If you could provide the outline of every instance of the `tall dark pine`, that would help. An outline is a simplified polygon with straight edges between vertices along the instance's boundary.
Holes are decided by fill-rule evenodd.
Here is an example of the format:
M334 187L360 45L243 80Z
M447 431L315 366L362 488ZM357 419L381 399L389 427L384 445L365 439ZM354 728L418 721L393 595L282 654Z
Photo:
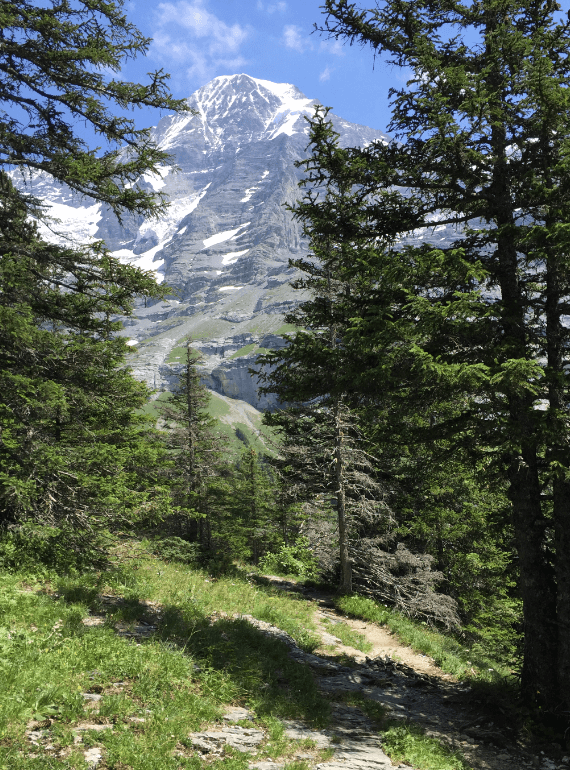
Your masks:
M541 707L566 709L570 704L570 564L569 328L566 319L570 305L570 130L568 120L570 85L570 24L556 3L542 0L484 0L471 4L387 0L366 11L345 1L326 0L324 32L335 38L370 45L374 52L410 73L406 87L391 90L393 143L317 159L334 176L336 162L350 170L362 198L362 222L380 238L400 234L391 248L394 264L409 260L408 297L400 311L416 321L417 333L413 349L420 380L457 392L464 400L460 416L434 428L439 436L470 430L474 441L493 447L495 462L508 484L520 573L520 591L524 606L524 659L522 682L525 695ZM386 309L370 305L361 315L358 331L363 349L375 345L375 318ZM356 269L379 275L377 258L371 254ZM327 234L342 240L343 231L328 219Z
M47 244L38 237L36 225L28 219L26 205L5 176L0 176L0 187L6 186L7 197L0 211L0 526L4 527L31 520L62 528L68 543L84 551L91 532L143 504L151 504L151 499L145 496L156 483L161 451L142 418L133 413L147 401L147 387L133 379L125 365L128 350L123 337L113 337L121 324L108 317L129 312L133 290L155 293L157 288L152 279L129 267L107 262L98 247L83 250L79 263L77 251ZM107 291L100 291L106 281Z
M349 251L353 254L371 247L358 236L359 196L353 194L351 179L340 174L330 188L314 162L310 159L299 164L307 169L307 191L302 201L293 208L294 215L301 220L311 245L310 258L290 262L302 272L292 286L310 293L310 297L285 319L301 330L288 337L289 346L257 359L269 367L259 375L266 381L265 389L278 394L281 401L289 406L282 411L266 415L266 421L279 429L283 439L283 466L290 469L288 482L298 485L300 500L318 496L333 501L337 519L341 576L339 591L352 592L352 565L349 550L363 520L368 517L386 520L387 515L382 486L378 481L374 464L367 455L359 431L357 415L351 411L357 376L345 339L352 315L369 289L370 283L367 276L339 272L339 268ZM312 126L311 143L314 148L338 149L336 135L320 110ZM334 238L326 223L340 209L347 220L354 216L353 238L346 240ZM323 227L313 229L313 215Z

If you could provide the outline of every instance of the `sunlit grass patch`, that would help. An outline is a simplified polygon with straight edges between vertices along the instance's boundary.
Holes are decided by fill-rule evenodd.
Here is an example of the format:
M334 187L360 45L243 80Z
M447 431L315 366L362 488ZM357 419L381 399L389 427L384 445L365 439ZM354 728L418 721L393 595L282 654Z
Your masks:
M167 644L175 645L199 660L202 671L200 678L204 692L223 683L231 689L215 695L229 702L233 699L251 699L263 713L290 716L303 712L310 721L322 723L327 719L328 705L320 696L310 673L306 668L289 660L287 647L280 641L269 637L240 617L245 614L274 625L287 632L301 648L311 652L320 642L314 630L312 605L295 597L288 597L270 587L260 587L238 574L216 578L177 562L167 563L147 553L143 545L121 546L121 561L130 558L128 575L122 564L97 580L97 587L102 594L122 593L120 606L107 607L111 624L118 620L129 622L142 617L154 607L161 608L157 635ZM67 595L79 593L86 598L91 597L93 606L100 611L102 603L92 594L84 576L73 586L70 581L62 581L60 590ZM272 675L272 666L279 671L286 671L286 676Z
M85 770L85 750L98 747L103 753L104 766L134 770L174 770L203 767L203 759L186 748L182 757L176 753L190 733L220 718L222 704L246 704L275 738L268 748L271 756L291 758L298 748L290 740L278 739L278 717L300 718L317 725L326 725L330 708L308 668L290 659L285 643L267 635L239 616L247 614L283 628L305 649L312 649L319 643L312 630L312 608L306 603L254 585L240 576L215 578L177 562L168 564L147 552L145 545L123 542L116 550L116 565L107 572L55 579L46 589L23 590L16 575L0 577L0 770L63 767ZM247 767L247 757L228 749L222 758L208 764L236 770ZM122 637L115 630L143 628L143 617L153 630L144 636ZM44 731L33 745L25 730L29 723Z
M327 631L340 640L344 645L352 647L362 652L367 653L373 649L373 645L367 640L365 636L352 628L348 624L341 621L333 623L327 618L323 618L323 622L327 627Z
M137 643L117 636L112 628L104 626L85 626L82 621L87 612L84 605L40 593L22 591L15 576L3 576L1 580L0 609L1 644L0 669L2 684L0 691L0 768L65 767L83 769L86 763L82 752L92 746L100 746L111 756L117 745L122 747L117 757L139 756L137 762L128 767L152 770L163 759L163 768L175 767L164 754L165 746L219 716L220 690L205 692L201 681L208 675L197 672L192 658L181 650L169 647L157 639ZM35 732L34 742L25 732L27 724ZM73 745L77 735L82 739L79 747ZM95 699L85 696L96 693Z
M390 727L382 733L382 744L384 750L393 762L403 762L420 770L471 770L460 755L449 749L437 740L424 735L420 727L409 725L399 725Z

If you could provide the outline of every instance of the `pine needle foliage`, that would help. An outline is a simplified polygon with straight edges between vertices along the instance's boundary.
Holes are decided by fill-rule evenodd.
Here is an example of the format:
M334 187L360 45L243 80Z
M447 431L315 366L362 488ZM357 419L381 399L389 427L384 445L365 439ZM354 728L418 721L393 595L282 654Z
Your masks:
M455 394L457 410L425 431L435 439L457 437L465 445L489 448L488 474L498 472L507 488L520 576L518 587L524 611L524 657L522 685L526 698L543 710L567 713L570 688L570 509L569 378L570 333L566 320L570 293L569 204L570 190L568 108L570 77L570 23L556 3L539 0L484 0L472 4L384 1L367 11L350 2L326 0L323 32L333 38L363 45L409 74L407 85L391 89L393 142L320 155L317 163L326 175L349 177L361 200L359 229L384 241L388 248L345 268L380 278L385 261L408 266L399 313L416 327L415 337L406 348L414 363L419 403L432 392ZM364 351L381 341L377 324L386 312L386 304L372 301L359 313L353 327ZM337 221L327 218L327 237L345 238L355 226L341 215ZM442 242L438 228L444 226L450 235Z
M0 165L5 169L18 169L25 178L31 171L46 173L78 193L106 204L120 217L129 212L159 216L164 210L166 200L162 194L145 190L134 184L144 172L155 172L169 157L151 140L149 129L137 129L135 121L123 113L128 109L148 107L178 111L188 109L184 101L173 99L166 86L168 76L162 71L151 73L148 85L127 82L110 74L119 72L124 62L146 53L151 42L126 17L122 0L110 3L99 0L56 0L38 3L27 0L1 0L0 5L1 31L0 64L0 103L4 109L0 121ZM89 147L88 142L77 134L76 127L79 122L87 124L108 145L105 149Z

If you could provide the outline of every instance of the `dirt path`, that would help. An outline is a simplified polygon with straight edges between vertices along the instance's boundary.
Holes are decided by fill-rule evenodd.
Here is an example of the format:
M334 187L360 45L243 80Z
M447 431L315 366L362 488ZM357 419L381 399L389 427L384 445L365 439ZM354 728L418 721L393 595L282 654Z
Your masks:
M412 668L417 672L448 681L454 681L452 676L441 671L430 657L414 652L411 648L404 645L386 628L373 623L356 620L342 616L333 610L317 610L315 620L317 626L321 634L334 636L334 624L342 622L364 636L372 646L372 650L366 654L355 648L343 644L337 641L334 648L334 654L345 654L350 656L360 663L364 663L367 658L372 659L389 657ZM324 625L322 620L328 620L333 626ZM320 652L326 652L325 648L320 648Z
M277 589L298 593L315 603L315 621L324 643L315 656L324 661L343 653L353 658L360 668L335 673L322 678L318 685L333 699L346 699L346 693L352 692L379 703L389 711L390 717L419 724L429 737L434 737L463 756L468 765L476 770L524 770L529 767L544 770L570 770L570 757L555 761L542 752L538 755L520 742L499 710L491 711L470 686L441 671L429 657L417 653L402 643L385 628L373 623L346 618L336 611L328 594L300 586L293 581L273 576L263 576ZM364 636L374 647L367 655L342 643L334 637L334 624L343 622Z
M285 733L289 738L311 741L292 758L315 770L414 770L413 766L393 763L384 752L382 725L388 719L390 724L418 724L426 734L458 753L472 770L570 770L570 759L559 754L556 761L544 751L537 755L520 742L499 709L491 710L472 687L439 670L433 660L400 643L387 629L376 624L347 618L336 611L331 596L273 576L264 577L276 589L300 594L314 606L316 627L323 644L313 653L304 652L285 631L249 615L232 616L250 623L266 635L279 639L288 646L291 658L309 667L319 688L331 703L331 723L325 730L316 730L299 721L285 720ZM197 751L209 762L222 757L227 746L252 753L249 770L284 770L286 762L263 759L263 747L268 739L267 731L249 710L233 708L224 717L225 725L213 725L211 729L190 735L191 753ZM149 624L147 616L134 624L116 624L117 633L135 640L147 638L155 633L159 619L156 603L148 603L150 615L156 614L156 620ZM341 623L362 634L373 647L367 654L341 642L334 632L341 634ZM38 731L31 724L27 736L33 746L49 739L45 730ZM103 761L102 750L91 748L84 753L93 769ZM86 626L104 624L108 612L83 619ZM112 596L100 596L102 603L111 606L118 600ZM321 754L325 748L330 752L330 759ZM378 705L383 716L378 722ZM76 730L88 729L80 724ZM82 740L78 731L76 741Z

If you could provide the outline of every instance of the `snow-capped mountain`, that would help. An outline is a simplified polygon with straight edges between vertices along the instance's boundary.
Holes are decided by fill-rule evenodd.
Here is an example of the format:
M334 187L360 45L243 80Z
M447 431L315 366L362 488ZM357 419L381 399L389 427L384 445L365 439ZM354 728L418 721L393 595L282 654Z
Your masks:
M134 317L126 320L125 331L133 347L132 368L155 389L167 389L180 365L183 339L190 335L205 355L204 377L213 390L263 407L248 370L259 348L274 347L283 343L278 333L283 324L283 313L301 299L289 284L292 274L287 262L308 252L299 225L285 207L301 197L298 185L302 173L293 162L306 156L309 129L305 117L313 114L317 101L304 96L295 86L256 79L243 74L218 77L193 94L188 101L197 114L165 116L153 130L154 140L172 155L173 165L162 167L157 176L145 175L137 184L167 193L171 202L168 212L159 222L134 218L120 226L115 217L103 206L75 198L69 191L44 175L33 179L32 192L50 202L52 215L61 221L47 237L83 241L93 238L104 239L112 252L123 260L157 272L157 278L173 287L172 300L137 307ZM381 132L331 116L343 145L353 146L386 139Z

